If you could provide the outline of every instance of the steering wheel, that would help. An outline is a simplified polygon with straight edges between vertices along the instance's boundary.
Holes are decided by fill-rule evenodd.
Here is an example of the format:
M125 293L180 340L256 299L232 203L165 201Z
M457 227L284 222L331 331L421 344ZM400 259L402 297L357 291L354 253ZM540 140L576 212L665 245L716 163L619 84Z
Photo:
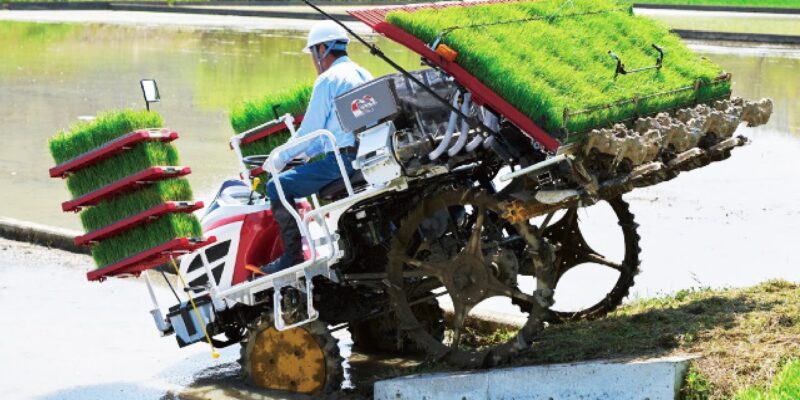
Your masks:
M245 165L252 167L261 167L269 157L268 155L250 155L252 156L247 156L242 159ZM304 162L300 160L293 160L288 163L284 169L290 169L298 166L304 164Z

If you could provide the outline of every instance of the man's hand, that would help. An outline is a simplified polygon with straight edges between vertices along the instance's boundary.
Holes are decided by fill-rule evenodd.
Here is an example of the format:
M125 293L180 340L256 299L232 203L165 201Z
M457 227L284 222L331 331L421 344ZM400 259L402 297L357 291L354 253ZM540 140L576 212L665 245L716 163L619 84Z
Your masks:
M265 162L265 167L268 165L273 165L275 168L276 172L281 172L285 167L287 163L282 160L281 157L274 156L270 155L270 156ZM270 171L272 171L268 168L265 168L265 170Z

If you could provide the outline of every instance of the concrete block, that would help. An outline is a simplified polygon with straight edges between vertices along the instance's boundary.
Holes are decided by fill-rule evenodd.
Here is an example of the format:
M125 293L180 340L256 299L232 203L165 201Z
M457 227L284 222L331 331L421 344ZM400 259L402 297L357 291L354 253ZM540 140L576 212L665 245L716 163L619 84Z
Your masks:
M426 400L576 400L664 400L677 398L691 358L683 357L664 358L629 362L615 361L605 361L508 368L480 371L418 375L375 382L374 395L375 400L399 400L403 399Z
M0 217L0 237L8 239L36 244L64 250L77 253L89 254L89 249L86 247L81 247L74 244L74 237L81 234L81 232L60 228L24 221L4 217Z

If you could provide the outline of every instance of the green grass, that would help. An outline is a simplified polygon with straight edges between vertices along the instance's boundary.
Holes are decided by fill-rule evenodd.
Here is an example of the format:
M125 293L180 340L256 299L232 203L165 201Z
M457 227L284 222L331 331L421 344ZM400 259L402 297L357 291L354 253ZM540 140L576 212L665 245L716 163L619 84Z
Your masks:
M292 88L268 94L260 98L244 102L234 106L230 113L231 126L236 133L240 133L275 119L272 109L274 105L279 105L278 115L289 113L295 116L303 115L310 99L313 84L309 83L296 86ZM289 137L288 129L248 144L242 147L243 156L269 154L274 148L284 143Z
M781 400L800 399L800 358L787 362L773 380L770 386L761 388L751 387L736 393L735 400Z
M730 82L712 85L712 81L722 73L722 68L695 54L663 24L649 18L631 15L629 8L610 0L576 0L559 11L564 2L560 0L539 1L450 8L443 10L422 10L411 13L401 11L389 13L387 20L428 43L448 29L467 23L472 25L510 21L518 22L451 30L442 41L459 52L457 62L538 124L555 135L565 130L580 133L634 117L730 95ZM610 50L622 57L628 69L655 65L656 51L649 46L654 43L662 46L666 53L663 67L659 72L649 71L613 78L616 64L608 54ZM698 80L705 84L700 89L646 99L575 115L576 111L646 96L692 85ZM574 114L565 120L565 110ZM539 18L523 22L517 20Z
M137 129L162 127L163 123L159 114L145 111L124 110L102 114L94 121L78 123L70 129L60 132L49 141L50 151L55 163L62 163ZM178 153L173 145L156 142L145 142L91 166L77 171L67 179L67 185L72 195L77 197L152 166L178 165L179 161ZM170 214L151 222L102 241L92 247L92 254L99 268L178 237L196 237L202 235L200 224L192 214ZM137 190L119 195L103 201L96 205L85 209L80 214L82 225L87 232L91 232L170 200L174 201L191 200L193 194L187 180L180 178L160 181Z
M686 398L729 399L739 391L749 387L761 388L779 377L777 373L786 360L800 359L800 285L783 281L771 281L751 288L718 290L700 289L681 291L674 295L650 299L635 300L602 320L571 323L547 328L532 353L520 362L527 364L571 362L607 358L641 358L693 354L699 356L696 360L684 394Z
M800 0L625 0L629 3L652 4L694 5L730 6L743 7L760 7L783 8L800 8Z

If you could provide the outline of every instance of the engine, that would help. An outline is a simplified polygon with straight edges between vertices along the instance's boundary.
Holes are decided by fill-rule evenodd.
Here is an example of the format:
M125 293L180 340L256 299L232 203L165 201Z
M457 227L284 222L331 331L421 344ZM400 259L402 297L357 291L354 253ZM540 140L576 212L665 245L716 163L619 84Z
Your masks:
M388 182L400 176L412 178L444 173L459 165L475 161L479 152L491 145L491 141L487 139L438 99L401 73L396 73L379 78L336 99L337 112L344 128L355 132L359 139L359 152L356 163L368 182L375 185ZM467 116L474 117L484 125L495 131L499 129L497 116L489 110L475 104L468 93L460 89L450 76L433 69L424 69L410 73L416 78Z

